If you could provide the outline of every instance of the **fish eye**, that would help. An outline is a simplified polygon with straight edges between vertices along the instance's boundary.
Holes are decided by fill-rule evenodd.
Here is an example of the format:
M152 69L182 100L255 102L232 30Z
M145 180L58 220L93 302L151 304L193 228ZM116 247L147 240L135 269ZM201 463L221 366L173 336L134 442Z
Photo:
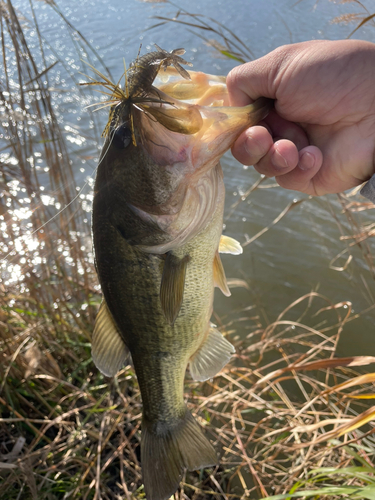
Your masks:
M112 142L115 147L119 149L123 149L127 148L132 141L132 136L130 127L128 122L125 122L112 131Z

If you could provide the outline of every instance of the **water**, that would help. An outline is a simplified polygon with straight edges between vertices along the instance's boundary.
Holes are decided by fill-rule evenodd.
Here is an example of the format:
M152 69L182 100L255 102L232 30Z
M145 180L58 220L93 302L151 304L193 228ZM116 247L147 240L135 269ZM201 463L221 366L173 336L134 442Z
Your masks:
M303 200L265 233L246 246L242 256L223 256L227 277L241 278L249 284L251 290L235 289L229 300L216 293L215 311L224 318L233 311L240 311L255 301L262 306L265 316L271 322L293 301L315 289L332 302L351 301L356 314L374 304L375 287L358 248L353 247L353 259L343 273L331 268L329 263L346 248L346 243L340 240L340 229L332 215L332 210L338 217L343 227L349 227L346 219L340 215L340 206L336 196L312 199L304 195L277 187L272 180L268 180L244 200L244 194L260 177L252 168L245 168L233 159L229 153L222 160L227 191L225 224L227 233L243 243L251 239L274 220L292 200ZM199 37L202 32L175 23L148 29L161 21L152 16L174 17L178 7L166 4L143 3L135 0L66 0L58 5L63 14L95 48L116 80L123 71L123 57L129 62L136 57L141 42L143 51L151 50L154 42L167 50L181 46L186 49L186 58L194 64L194 69L216 74L226 74L237 62L220 56ZM350 12L358 12L359 7L354 4L338 4L324 0L308 0L297 2L290 0L204 0L191 0L187 6L191 13L212 17L233 31L251 50L256 58L283 44L314 39L344 39L355 25L332 24L331 20L336 16ZM49 73L49 84L56 88L54 104L67 133L78 183L92 185L92 177L96 164L98 137L106 121L106 111L93 117L83 107L99 99L87 90L80 94L69 72L78 80L86 80L77 71L89 72L77 55L79 36L62 27L61 18L45 2L37 2L34 6L42 34L50 45L49 60L51 64L57 55L65 61L65 65L58 64ZM338 355L375 354L372 339L375 315L370 311L346 326L338 350ZM375 41L375 29L370 25L357 32L358 38ZM29 2L20 0L14 4L30 19ZM27 35L31 44L37 45L37 33L29 31ZM333 264L337 267L343 266L347 258L347 253ZM239 322L235 327L241 335L246 334ZM367 211L364 219L371 220L375 217ZM203 33L208 38L214 38L212 32ZM41 157L39 169L46 168ZM81 50L81 57L85 60L86 54ZM235 210L230 208L238 202Z

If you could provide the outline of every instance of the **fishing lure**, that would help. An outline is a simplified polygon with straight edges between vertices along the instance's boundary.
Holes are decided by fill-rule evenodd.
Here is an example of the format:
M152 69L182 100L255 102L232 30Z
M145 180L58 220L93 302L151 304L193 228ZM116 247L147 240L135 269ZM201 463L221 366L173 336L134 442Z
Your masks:
M152 103L173 105L174 104L161 98L156 88L153 87L153 82L161 69L165 70L172 65L184 79L191 79L189 74L181 65L193 66L181 57L186 51L182 48L175 49L169 52L155 44L157 50L139 57L139 52L135 61L127 69L124 61L124 72L121 76L119 82L115 84L98 70L90 64L86 63L102 81L88 75L84 75L92 81L79 84L86 86L93 86L98 85L104 87L106 91L97 91L110 97L106 101L90 106L96 106L96 110L111 107L107 123L101 136L119 137L125 148L131 138L133 145L137 146L134 131L133 115L132 111L133 107L148 114L151 118L156 120L147 104ZM125 82L123 89L120 83L124 76ZM121 130L130 130L130 134L123 134Z

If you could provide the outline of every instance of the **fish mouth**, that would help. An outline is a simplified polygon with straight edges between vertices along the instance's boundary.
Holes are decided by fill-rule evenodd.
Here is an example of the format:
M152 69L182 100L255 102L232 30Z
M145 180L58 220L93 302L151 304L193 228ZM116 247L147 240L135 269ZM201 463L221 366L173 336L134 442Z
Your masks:
M169 157L163 163L178 165L184 162L184 173L194 177L208 171L216 165L220 158L232 145L241 132L248 127L256 124L266 117L273 105L273 101L266 98L260 98L252 104L242 107L232 107L227 105L229 100L225 82L222 77L218 77L197 72L190 72L192 80L186 81L181 79L173 68L167 68L166 73L172 77L165 83L151 87L155 100L146 103L142 103L132 112L133 118L133 124L137 138L148 151L150 155L158 161L158 157Z
M226 134L233 143L232 125L228 122L235 122L235 134L239 128L252 125L266 116L271 108L273 101L263 98L246 107L240 108L230 108L225 77L206 74L201 72L185 71L180 64L192 65L180 57L185 49L176 49L170 52L165 51L156 45L158 52L146 54L141 59L137 58L128 70L124 66L125 88L121 87L120 80L116 85L92 66L88 64L101 81L86 75L92 81L81 83L81 85L101 85L105 90L100 91L108 96L107 100L100 104L93 104L99 109L110 106L109 118L102 135L114 139L116 147L124 149L129 145L129 129L133 145L137 146L136 128L140 128L135 122L136 111L146 115L151 122L160 124L170 132L190 136L197 136L206 143L213 137L222 134L219 127L212 126L213 123L225 122ZM229 148L226 140L218 150L219 156ZM144 65L139 63L144 58ZM204 133L209 129L208 135Z

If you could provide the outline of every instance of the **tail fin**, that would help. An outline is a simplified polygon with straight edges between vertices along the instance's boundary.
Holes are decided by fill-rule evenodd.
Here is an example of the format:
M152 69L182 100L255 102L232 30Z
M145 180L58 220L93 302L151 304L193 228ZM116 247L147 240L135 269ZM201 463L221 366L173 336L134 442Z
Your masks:
M166 500L176 491L182 476L183 469L194 470L212 466L217 464L217 456L215 450L203 434L201 429L188 410L186 410L185 416L172 427L166 425L161 428L155 429L155 425L151 425L143 419L142 428L141 456L144 486L147 500Z

